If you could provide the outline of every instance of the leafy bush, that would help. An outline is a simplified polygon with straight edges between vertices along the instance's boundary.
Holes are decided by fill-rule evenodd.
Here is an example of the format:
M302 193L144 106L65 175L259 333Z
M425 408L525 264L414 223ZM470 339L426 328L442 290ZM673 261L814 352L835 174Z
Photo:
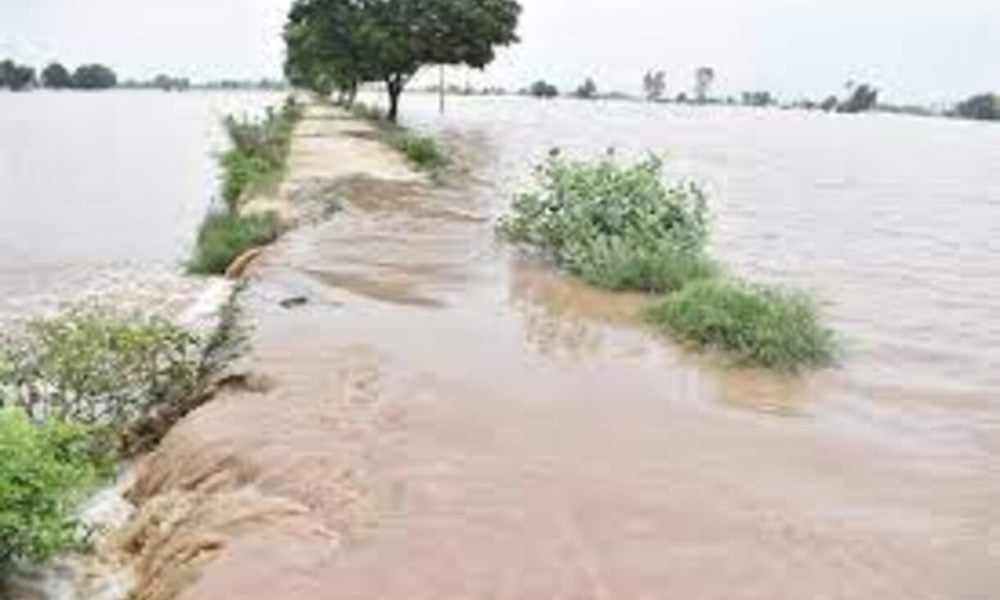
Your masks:
M402 129L397 129L388 136L388 144L399 151L415 166L420 169L433 172L441 169L448 165L449 160L446 154L434 138L415 132Z
M281 110L268 109L266 116L258 121L246 118L238 119L231 116L226 118L224 125L233 147L223 154L220 160L223 172L223 196L230 210L235 210L246 196L260 192L279 180L284 170L290 149L293 129L303 114L302 107L291 96Z
M803 367L818 367L830 364L835 357L835 345L832 333L820 325L815 305L805 296L775 288L754 285L732 280L715 279L692 283L648 310L646 316L649 322L680 341L701 348L717 351L728 356L738 365L796 371Z
M187 267L189 272L196 274L224 274L233 261L248 250L271 243L279 237L282 231L282 227L279 216L273 212L242 215L231 212L213 212L208 215L199 230L194 255L189 261Z
M8 408L0 410L0 574L6 573L19 562L42 562L75 542L77 530L73 517L75 505L100 473L102 463L91 450L90 433L86 427L57 419L36 427L22 411Z
M117 313L97 307L79 307L53 318L29 321L5 339L0 347L0 401L23 408L35 421L68 420L118 429L194 393L203 375L201 342L195 335L161 317Z
M501 229L511 241L535 246L562 267L596 285L616 289L630 289L653 292L675 291L689 280L710 276L717 269L704 253L708 232L707 207L703 193L694 185L682 184L669 187L663 183L661 161L654 157L630 166L622 166L608 158L592 164L564 160L554 153L537 172L537 190L517 197L512 208L512 214L502 222Z

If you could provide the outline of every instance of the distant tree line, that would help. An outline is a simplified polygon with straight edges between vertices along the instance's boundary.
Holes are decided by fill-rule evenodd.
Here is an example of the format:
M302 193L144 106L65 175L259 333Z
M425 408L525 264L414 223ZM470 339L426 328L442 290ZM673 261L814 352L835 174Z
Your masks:
M7 89L11 91L23 91L41 86L48 89L67 89L92 90L114 88L117 84L117 77L113 70L101 64L89 64L80 66L71 72L60 63L53 63L44 68L39 76L34 68L24 65L20 65L9 59L0 62L0 89Z

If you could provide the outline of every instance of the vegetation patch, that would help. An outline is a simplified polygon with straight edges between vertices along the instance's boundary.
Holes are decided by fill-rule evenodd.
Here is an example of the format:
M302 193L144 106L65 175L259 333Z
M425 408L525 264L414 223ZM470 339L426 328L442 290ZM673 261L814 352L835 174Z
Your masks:
M654 157L630 166L621 166L609 157L593 164L565 160L555 153L538 169L535 190L516 197L510 216L501 223L501 230L510 241L536 247L562 267L596 285L613 289L627 289L651 292L668 292L678 290L689 281L714 275L718 269L704 253L708 234L707 209L704 194L695 185L681 184L671 187L664 184L661 161Z
M410 130L395 128L387 137L388 144L400 152L417 168L434 174L439 172L449 164L448 156L437 141L432 137Z
M283 176L290 148L293 130L303 113L302 107L291 96L280 110L269 109L262 119L256 120L245 118L240 119L230 116L223 123L233 146L221 156L220 162L223 173L223 197L229 209L234 212L250 196L261 193L277 184Z
M78 541L78 530L72 514L77 504L98 479L107 463L94 452L90 430L84 426L56 419L40 425L34 424L23 411L11 408L0 409L0 576L6 575L19 564L43 562Z
M379 108L358 102L351 107L352 114L356 117L370 122L376 126L383 142L403 154L414 167L429 174L435 181L439 181L451 161L445 149L434 137L400 126L385 119Z
M835 358L835 345L832 333L821 325L816 308L811 300L802 294L726 279L714 279L691 283L679 292L668 296L645 313L648 322L677 339L699 348L719 352L729 357L739 366L761 367L795 372L804 367L822 367L830 364Z
M194 252L187 265L188 271L194 274L209 275L219 275L224 274L233 261L249 250L272 243L281 235L283 228L279 215L272 212L243 215L233 212L211 212L200 227Z
M0 577L21 565L36 564L78 544L84 534L74 517L77 505L99 480L109 475L116 460L140 450L135 441L152 444L176 421L207 395L211 377L241 349L241 334L235 323L235 299L223 309L220 325L204 338L161 317L119 313L102 307L77 307L55 317L26 322L0 339Z
M836 349L832 334L821 325L816 309L807 296L732 280L706 253L709 230L707 204L701 189L690 184L667 185L662 178L662 162L655 157L624 166L607 157L594 163L568 161L554 153L537 171L535 189L516 198L510 215L501 222L501 231L509 240L535 248L559 266L597 286L618 290L634 290L665 295L663 299L646 313L647 322L683 343L728 355L736 365L794 371L804 367L819 367L832 363Z

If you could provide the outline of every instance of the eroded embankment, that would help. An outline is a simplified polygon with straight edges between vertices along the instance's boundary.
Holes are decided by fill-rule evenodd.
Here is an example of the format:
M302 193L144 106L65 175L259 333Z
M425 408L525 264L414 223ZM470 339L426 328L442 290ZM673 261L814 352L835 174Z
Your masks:
M369 126L314 106L295 135L284 200L331 189L343 200L341 213L292 232L253 265L243 299L246 318L254 326L252 355L238 368L247 375L176 426L158 449L141 464L131 496L141 509L118 539L119 559L137 575L136 600L378 598L394 599L685 598L879 598L899 600L989 597L999 586L985 559L989 519L974 472L891 443L813 426L808 422L725 409L733 397L788 414L809 400L823 381L719 372L645 335L628 321L636 299L599 292L509 258L492 240L491 197L462 189L433 189L379 142Z

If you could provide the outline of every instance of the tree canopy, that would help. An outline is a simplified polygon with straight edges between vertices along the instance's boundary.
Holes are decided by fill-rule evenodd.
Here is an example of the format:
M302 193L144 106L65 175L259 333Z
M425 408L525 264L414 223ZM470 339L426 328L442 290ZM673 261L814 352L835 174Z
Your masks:
M879 91L875 88L867 84L856 85L849 83L847 88L852 89L851 95L842 103L837 108L837 112L848 113L858 113L868 111L875 107L877 103Z
M90 90L107 89L116 87L117 83L117 76L111 69L103 65L97 64L79 66L73 74L72 79L74 88L85 90Z
M594 99L597 95L598 89L596 84L592 78L588 78L579 86L575 92L575 96L582 99Z
M539 98L550 98L557 97L559 93L558 87L543 80L538 81L534 82L528 91L533 96Z
M287 49L286 74L294 85L306 87L325 95L336 89L352 95L359 85L366 82L385 83L389 98L388 119L397 119L399 98L411 78L425 65L464 65L481 69L494 60L496 46L507 46L517 41L516 29L521 10L518 0L295 0L285 31Z
M956 106L955 113L959 116L965 118L981 120L1000 120L1000 96L989 93L974 96L960 103Z
M73 83L73 78L67 69L61 63L50 63L43 71L41 77L42 85L47 88L52 89L63 89L72 87Z
M643 78L643 87L645 95L648 100L653 102L662 100L666 87L666 75L664 71L660 70L658 71L648 71Z
M0 63L0 89L5 88L15 91L22 91L34 85L36 80L36 74L34 69L30 67L17 64L10 60L5 60Z

